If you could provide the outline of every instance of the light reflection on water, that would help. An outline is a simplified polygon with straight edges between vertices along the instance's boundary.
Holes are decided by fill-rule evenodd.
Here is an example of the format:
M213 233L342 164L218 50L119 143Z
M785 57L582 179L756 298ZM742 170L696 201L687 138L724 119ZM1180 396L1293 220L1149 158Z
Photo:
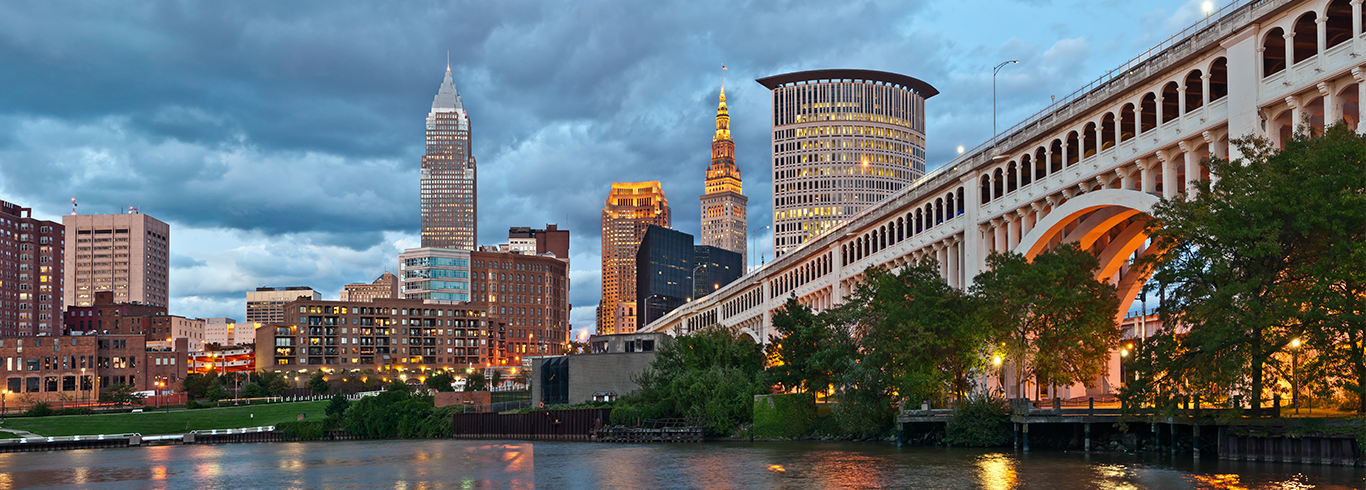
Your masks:
M1131 490L1144 489L1238 490L1278 490L1366 488L1366 470L1356 468L1161 458L1119 455L1038 452L1029 454L965 449L923 448L897 449L889 445L864 443L729 443L646 445L505 441L449 441L415 440L237 444L0 454L0 489L49 487L118 489L129 488L267 488L432 490L438 489L627 488L894 488L1011 490L1023 488Z

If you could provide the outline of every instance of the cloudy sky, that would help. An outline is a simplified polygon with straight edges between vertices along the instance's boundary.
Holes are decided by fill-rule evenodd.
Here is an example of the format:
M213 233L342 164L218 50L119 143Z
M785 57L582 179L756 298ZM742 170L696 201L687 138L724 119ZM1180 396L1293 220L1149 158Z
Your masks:
M696 235L702 187L723 63L740 168L750 197L751 231L770 222L769 94L753 79L786 72L824 68L860 68L898 72L925 80L941 91L927 106L930 168L991 137L993 65L1018 58L997 77L999 126L1010 126L1201 18L1200 0L838 1L729 1L630 2L590 0L547 2L503 1L434 2L86 2L75 4L21 1L0 3L0 199L33 208L36 218L59 220L76 196L83 214L116 213L133 206L172 225L171 313L186 316L244 318L244 291L263 285L308 285L334 300L343 283L368 281L396 267L399 250L417 245L419 167L425 119L448 58L471 119L479 171L479 237L483 245L505 241L507 227L557 224L572 231L574 330L592 329L600 291L600 210L612 181L661 180L673 207L673 227ZM753 247L772 251L767 230Z

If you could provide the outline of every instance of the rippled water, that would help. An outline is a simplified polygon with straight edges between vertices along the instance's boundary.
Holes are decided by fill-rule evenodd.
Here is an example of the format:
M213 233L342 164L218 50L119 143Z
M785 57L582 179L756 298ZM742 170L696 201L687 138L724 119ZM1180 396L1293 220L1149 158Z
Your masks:
M1178 459L1135 456L1047 452L1024 454L967 449L905 448L869 443L718 443L675 445L633 445L553 442L421 440L206 445L0 454L0 488L60 487L110 489L175 488L213 489L222 488L376 489L505 488L622 488L819 488L1016 489L1333 489L1366 488L1366 469L1322 466Z

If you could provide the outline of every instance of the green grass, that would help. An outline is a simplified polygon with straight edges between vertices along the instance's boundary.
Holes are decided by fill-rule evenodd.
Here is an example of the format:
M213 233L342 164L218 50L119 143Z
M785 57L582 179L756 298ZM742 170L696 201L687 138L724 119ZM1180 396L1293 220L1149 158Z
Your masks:
M281 422L296 420L301 413L307 413L307 420L323 420L327 401L303 402L160 412L148 407L146 413L130 413L41 417L37 418L6 418L0 428L24 430L44 436L56 436L137 433L148 435L185 433L191 430L222 429L277 425ZM7 433L0 433L0 438L13 437Z

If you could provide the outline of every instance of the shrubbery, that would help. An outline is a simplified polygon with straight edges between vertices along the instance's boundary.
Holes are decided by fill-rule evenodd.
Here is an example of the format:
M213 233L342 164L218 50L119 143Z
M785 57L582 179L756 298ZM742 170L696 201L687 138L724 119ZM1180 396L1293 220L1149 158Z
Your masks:
M987 393L974 393L962 400L956 409L946 428L945 442L952 445L962 446L985 447L1004 445L1010 442L1012 438L1010 419L1010 410L1007 402L1004 398Z

